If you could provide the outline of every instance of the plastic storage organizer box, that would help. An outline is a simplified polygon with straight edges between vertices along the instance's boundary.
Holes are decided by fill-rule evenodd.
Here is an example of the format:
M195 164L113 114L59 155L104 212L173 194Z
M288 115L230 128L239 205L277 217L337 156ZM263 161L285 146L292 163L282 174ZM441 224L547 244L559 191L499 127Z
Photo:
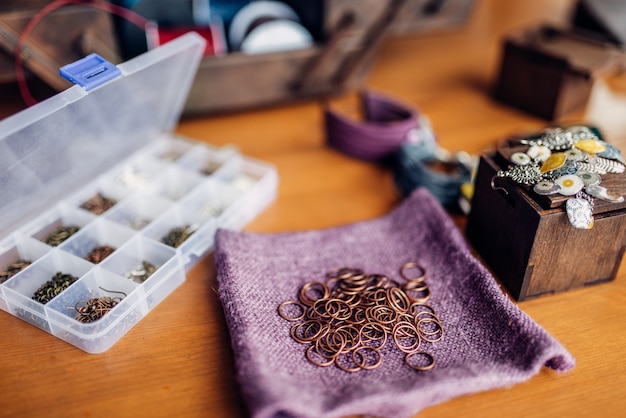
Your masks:
M0 271L6 271L16 260L25 259L32 263L0 284L0 308L89 353L101 353L109 348L185 280L186 271L212 249L216 228L239 229L275 199L278 180L276 170L270 165L242 156L233 148L217 148L176 136L173 131L181 112L204 48L204 39L191 33L119 65L86 70L86 86L78 85L0 122ZM115 307L93 322L79 322L76 309L91 298L122 298ZM34 293L58 272L76 277L76 281L44 305L33 299ZM114 200L116 204L99 216L80 207L98 194ZM78 231L57 246L46 245L45 239L54 229L70 225L79 227ZM178 248L161 241L172 229L181 227L192 233ZM128 275L145 261L157 269L144 282L134 282ZM115 251L98 264L85 260L86 255L98 246L112 247ZM111 80L97 78L118 72Z

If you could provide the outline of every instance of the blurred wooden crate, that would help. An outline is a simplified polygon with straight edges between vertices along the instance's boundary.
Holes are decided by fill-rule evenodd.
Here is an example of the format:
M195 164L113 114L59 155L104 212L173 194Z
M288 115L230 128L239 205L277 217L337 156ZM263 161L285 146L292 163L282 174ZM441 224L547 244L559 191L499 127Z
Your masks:
M503 54L500 70L495 89L495 97L501 101L548 120L560 118L584 107L589 99L593 84L596 80L623 69L626 61L624 53L612 45L580 34L570 29L542 25L536 27L526 28L519 32L510 35L503 41Z
M311 47L297 50L251 55L235 52L219 56L207 56L202 61L185 107L185 114L211 114L285 103L293 101L335 95L358 87L372 64L379 46L385 37L429 32L459 27L467 21L475 0L324 0L322 8L323 12L322 33ZM58 10L44 19L28 38L25 68L58 91L68 87L67 81L58 76L58 68L91 52L96 52L115 63L120 62L115 34L115 26L105 12L87 7L71 5ZM25 10L17 11L10 8L0 8L0 43L5 53L0 59L0 82L15 81L13 51L17 38L29 20L39 9L36 5L50 3L45 0L27 0Z
M306 49L258 55L247 55L235 53L220 57L208 57L202 62L185 109L188 114L224 112L311 98L332 96L358 87L372 64L378 47L385 37L421 33L458 27L466 22L473 6L473 0L326 0L324 6L324 41Z

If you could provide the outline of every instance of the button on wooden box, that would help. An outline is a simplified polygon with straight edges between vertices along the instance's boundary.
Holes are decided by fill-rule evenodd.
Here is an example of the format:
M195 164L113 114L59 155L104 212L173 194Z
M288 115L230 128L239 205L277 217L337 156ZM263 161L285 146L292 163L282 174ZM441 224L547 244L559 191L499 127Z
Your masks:
M518 184L507 178L498 178L495 190L492 186L492 180L498 171L507 169L512 153L520 150L506 141L494 153L482 155L477 173L471 211L468 218L466 233L469 240L496 276L517 301L613 280L620 265L626 243L626 202L616 203L596 199L594 209L594 227L588 230L576 229L570 224L565 208L566 197L560 195L542 196L535 193L531 187ZM602 185L617 195L626 195L626 174L610 174L602 175ZM504 187L506 193L497 187Z

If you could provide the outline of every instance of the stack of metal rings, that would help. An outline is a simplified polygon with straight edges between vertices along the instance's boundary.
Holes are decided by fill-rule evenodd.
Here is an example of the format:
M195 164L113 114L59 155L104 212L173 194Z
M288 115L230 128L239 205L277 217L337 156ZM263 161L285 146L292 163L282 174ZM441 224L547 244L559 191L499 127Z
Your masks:
M377 368L382 362L384 349L389 341L393 341L395 347L405 354L405 363L413 369L423 371L432 369L435 365L435 357L421 349L422 342L433 343L442 339L444 335L443 327L433 308L426 303L430 298L430 291L425 281L426 271L420 264L410 262L403 265L400 271L403 283L381 274L367 274L361 269L343 268L327 273L327 282L313 281L305 283L298 292L298 301L286 301L279 305L278 314L285 320L298 322L291 327L290 334L295 341L308 345L304 355L313 364L325 367L333 364L348 373Z

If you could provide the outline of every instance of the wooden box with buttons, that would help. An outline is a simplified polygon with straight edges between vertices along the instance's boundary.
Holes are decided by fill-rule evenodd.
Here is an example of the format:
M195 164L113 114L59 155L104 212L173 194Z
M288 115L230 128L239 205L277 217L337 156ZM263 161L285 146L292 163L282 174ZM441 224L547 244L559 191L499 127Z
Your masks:
M465 233L470 242L513 298L519 301L540 296L613 280L621 263L626 243L626 176L618 149L603 142L597 130L587 132L598 134L599 141L587 140L591 153L571 146L581 135L557 128L532 139L513 138L502 142L494 153L482 155L475 181L475 191ZM561 137L569 140L550 151L546 145L551 134L553 139ZM608 149L602 151L592 148L598 144ZM546 153L539 156L537 149Z

